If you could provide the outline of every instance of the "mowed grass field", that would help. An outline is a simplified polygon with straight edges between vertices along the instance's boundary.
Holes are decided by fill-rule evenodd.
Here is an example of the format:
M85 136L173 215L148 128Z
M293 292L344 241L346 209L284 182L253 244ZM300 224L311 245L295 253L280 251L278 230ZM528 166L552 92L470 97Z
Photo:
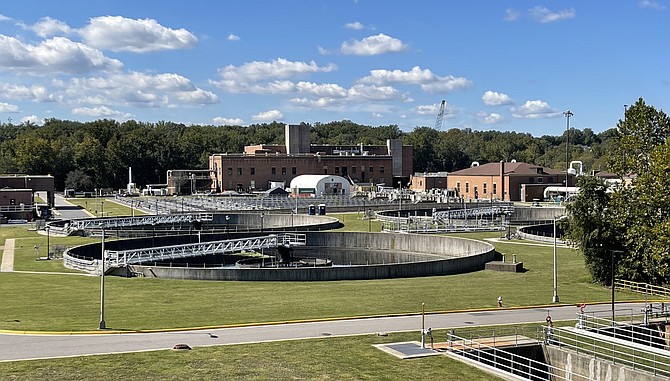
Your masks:
M106 277L106 321L109 328L121 330L153 329L352 316L419 313L423 301L428 311L480 308L495 308L496 298L502 294L506 306L550 304L552 295L552 247L517 241L493 242L499 252L511 257L514 253L528 271L521 273L505 273L481 271L451 276L361 281L322 282L218 282ZM108 379L179 380L187 379L248 380L428 380L439 379L462 380L493 380L497 378L444 356L407 360L400 360L373 347L377 343L419 340L419 333L392 333L387 337L372 335L199 348L188 351L162 351L0 363L0 380L95 380ZM0 227L0 240L16 238L15 269L26 272L0 273L0 329L59 331L96 330L99 318L99 292L100 278L69 273L49 274L43 272L65 272L60 261L36 261L34 246L45 243L46 237L22 227ZM563 303L609 301L610 290L591 283L580 255L570 248L559 248L559 294ZM380 223L363 220L355 214L337 215L345 224L342 231L380 231ZM51 237L50 243L72 245L90 242L89 238ZM461 234L472 239L496 239L500 233ZM617 299L636 299L635 295L617 291ZM435 330L436 341L445 340L447 331Z
M312 319L417 313L425 302L427 311L440 311L496 307L496 297L502 296L506 307L550 304L552 299L552 246L519 241L491 242L510 259L514 253L528 271L521 273L482 271L448 276L378 280L322 282L230 282L106 277L106 321L109 328L121 330L142 330ZM39 273L44 272L75 272L65 270L59 260L37 262L34 247L47 238L19 227L1 227L0 237L16 237L15 270L38 273L0 273L0 329L50 331L82 331L96 329L99 319L100 277ZM591 283L579 252L569 248L558 248L559 295L562 303L578 304L584 302L609 301L610 289ZM69 237L50 237L51 246L58 243L72 245L91 242L91 238ZM368 229L368 221L358 219L355 213L341 218L349 228L358 224ZM499 238L499 233L462 234L473 239ZM639 298L633 294L617 292L617 300L629 300ZM375 221L373 230L378 230L380 225Z

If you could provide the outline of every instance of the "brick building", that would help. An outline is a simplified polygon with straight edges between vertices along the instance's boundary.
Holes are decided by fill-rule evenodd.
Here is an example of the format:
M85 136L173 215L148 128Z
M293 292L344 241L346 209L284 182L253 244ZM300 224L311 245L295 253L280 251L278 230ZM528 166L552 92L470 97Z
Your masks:
M565 186L567 172L521 162L502 162L496 163L490 163L481 165L475 164L469 168L449 173L447 179L447 187L455 189L464 200L475 200L532 201L536 199L543 200L543 190L548 186ZM575 186L576 175L570 173L567 177L568 186Z
M303 174L322 175L335 175L347 178L356 183L370 183L391 186L400 180L406 182L412 172L413 162L413 150L411 146L403 146L400 139L387 140L386 146L352 145L311 145L309 135L310 125L285 125L285 145L262 145L246 146L243 153L231 154L227 153L211 155L209 159L213 193L228 190L249 191L270 189L270 184L283 183L286 187L293 178Z

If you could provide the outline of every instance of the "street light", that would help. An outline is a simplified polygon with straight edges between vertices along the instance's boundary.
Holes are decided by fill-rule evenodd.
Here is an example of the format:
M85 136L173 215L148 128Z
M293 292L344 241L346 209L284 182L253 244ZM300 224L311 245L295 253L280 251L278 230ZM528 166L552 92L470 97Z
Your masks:
M45 227L45 228L47 235L47 258L50 258L50 228L47 224Z
M229 237L229 224L230 216L228 215L225 216L226 224L226 239L230 238Z
M563 113L566 118L567 122L566 123L566 182L565 187L566 185L565 200L563 201L567 201L568 195L568 186L569 166L570 168L569 159L569 135L570 121L570 117L574 115L570 110L568 110Z
M553 236L554 240L553 247L553 296L552 300L555 304L559 302L559 297L557 291L557 230L556 226L558 221L565 219L568 216L564 215L554 219L553 224Z
M263 221L264 217L264 213L262 211L260 215L261 228L261 232L262 234L264 230Z
M106 329L106 325L104 317L104 310L105 282L104 284L105 276L105 232L104 225L100 225L102 230L101 251L101 269L100 302L100 314L99 329Z

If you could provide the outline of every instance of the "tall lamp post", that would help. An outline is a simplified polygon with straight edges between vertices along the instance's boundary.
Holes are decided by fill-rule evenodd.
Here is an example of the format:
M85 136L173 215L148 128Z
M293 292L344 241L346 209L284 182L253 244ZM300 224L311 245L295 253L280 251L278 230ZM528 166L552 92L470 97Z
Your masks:
M264 231L264 214L265 213L261 212L260 217L261 233L265 232Z
M554 219L553 224L553 236L554 240L553 245L553 296L552 300L555 304L559 302L559 298L557 290L557 222L568 217L565 215Z
M566 185L565 183L566 188L565 199L564 201L567 201L568 195L568 185L569 169L570 165L569 160L569 135L570 121L570 117L574 115L570 110L568 110L563 113L566 118L567 122L566 123Z
M226 239L229 239L229 224L230 216L228 215L225 216L226 224Z
M99 329L106 329L106 325L104 317L105 310L104 309L105 284L104 279L105 281L105 232L104 225L101 225L102 232L101 249L101 278L100 283L101 281L100 288L100 314Z

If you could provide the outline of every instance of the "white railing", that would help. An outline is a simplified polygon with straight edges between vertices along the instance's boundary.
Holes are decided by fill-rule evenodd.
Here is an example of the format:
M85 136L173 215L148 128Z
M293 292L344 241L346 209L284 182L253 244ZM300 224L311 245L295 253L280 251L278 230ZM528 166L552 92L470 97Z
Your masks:
M631 291L648 295L653 295L666 297L670 297L670 288L640 282L636 282L620 279L616 279L615 284L616 288L625 289Z
M586 354L595 358L649 372L655 375L670 376L670 358L666 355L635 346L621 344L599 337L590 336L585 334L578 329L574 330L563 328L555 328L543 327L543 333L545 344L552 345L572 350L578 353Z
M654 314L654 309L652 305L648 304L641 310L642 314L632 314L630 323L618 320L612 320L609 318L596 317L594 313L577 313L578 321L576 327L617 339L624 340L637 344L656 348L661 347L667 347L667 343L663 342L665 333L648 327L649 320ZM657 316L662 316L667 318L670 312L663 307L663 312L660 314L656 312Z
M283 233L264 236L215 241L211 241L199 243L144 248L116 251L105 250L105 258L109 260L110 266L117 266L150 262L160 262L168 260L215 254L225 254L250 250L257 250L276 247L283 245L296 245L300 246L305 245L306 237L304 234L299 234Z

